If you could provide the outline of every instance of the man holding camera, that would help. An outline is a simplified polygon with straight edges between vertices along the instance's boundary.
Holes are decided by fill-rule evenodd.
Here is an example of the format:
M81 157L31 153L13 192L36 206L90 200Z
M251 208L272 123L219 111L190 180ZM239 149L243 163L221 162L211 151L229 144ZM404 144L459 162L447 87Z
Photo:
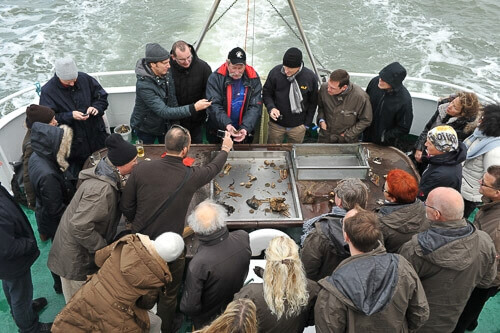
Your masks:
M221 141L217 136L217 130L225 130L229 132L235 142L244 143L251 143L254 130L261 117L262 107L261 87L260 79L254 68L246 64L246 55L243 49L236 47L229 52L227 61L210 75L207 84L206 94L208 99L212 101L211 105L208 109L208 113L207 138L210 143L216 143Z
M302 52L297 48L294 47L287 50L283 57L283 63L274 67L269 73L263 88L263 99L270 117L268 132L268 139L267 143L276 144L282 143L286 134L288 143L302 143L305 135L306 129L312 122L316 110L318 98L318 78L312 71L304 66L302 59Z

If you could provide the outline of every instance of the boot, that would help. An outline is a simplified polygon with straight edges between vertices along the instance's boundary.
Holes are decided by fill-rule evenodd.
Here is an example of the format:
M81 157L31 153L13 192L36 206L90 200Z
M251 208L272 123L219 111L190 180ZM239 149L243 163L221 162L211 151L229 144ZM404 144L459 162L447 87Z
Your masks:
M46 298L42 297L40 298L34 299L32 302L32 308L35 313L39 313L48 303Z
M40 322L39 328L39 332L42 333L49 332L49 333L51 332L52 322L50 323L44 323Z

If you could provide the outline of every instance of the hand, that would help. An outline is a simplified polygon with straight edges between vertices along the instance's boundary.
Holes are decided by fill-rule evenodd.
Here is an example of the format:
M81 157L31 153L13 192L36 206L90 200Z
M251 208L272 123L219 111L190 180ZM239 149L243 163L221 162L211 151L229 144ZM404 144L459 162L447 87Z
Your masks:
M206 100L208 99L200 99L202 100L198 100L194 105L196 111L200 111L205 109L209 107L212 103L213 102Z
M231 135L227 130L225 133L225 136L222 143L221 150L223 150L229 153L229 152L233 147L233 140L231 139Z
M422 151L420 150L416 150L414 156L415 156L415 160L418 162L422 162Z
M240 129L234 137L234 141L237 142L242 142L245 138L247 134L247 133L246 129Z
M87 110L87 115L97 116L95 115L97 115L99 111L94 107L90 106Z
M270 112L270 114L269 114L271 118L275 121L277 121L279 116L280 116L280 112L277 108L273 108Z
M259 266L255 266L253 270L256 276L260 277L258 278L263 278L264 270L265 269Z
M325 131L327 130L327 125L325 121L323 121L319 123L320 128Z
M85 114L80 111L74 110L76 111L72 111L73 119L80 121L87 120L89 116L89 114Z
M237 135L238 131L230 124L229 123L226 127L226 131L229 132L230 135L235 136Z

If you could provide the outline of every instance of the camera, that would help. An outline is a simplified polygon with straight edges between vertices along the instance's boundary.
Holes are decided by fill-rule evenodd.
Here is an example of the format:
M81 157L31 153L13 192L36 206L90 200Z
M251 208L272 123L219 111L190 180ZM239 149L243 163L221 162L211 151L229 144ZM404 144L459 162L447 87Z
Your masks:
M221 139L225 138L225 135L226 131L222 130L218 130L217 133L217 137L219 138L223 138Z

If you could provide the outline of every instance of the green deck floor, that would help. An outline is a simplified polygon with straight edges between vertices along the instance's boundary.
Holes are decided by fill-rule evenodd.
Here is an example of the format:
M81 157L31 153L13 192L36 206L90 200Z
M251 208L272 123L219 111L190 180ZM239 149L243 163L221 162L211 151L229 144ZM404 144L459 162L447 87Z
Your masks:
M45 322L51 322L64 305L64 297L55 293L53 289L53 281L46 264L48 253L50 249L50 242L41 242L38 236L34 213L31 210L25 209L24 210L31 222L36 235L41 254L32 267L32 277L34 288L34 298L41 297L46 297L48 301L48 305L40 314L40 321ZM500 292L495 298L490 299L483 310L479 319L479 325L474 332L479 333L500 333ZM17 332L17 328L10 314L10 309L7 303L3 290L0 294L0 333L10 333Z

